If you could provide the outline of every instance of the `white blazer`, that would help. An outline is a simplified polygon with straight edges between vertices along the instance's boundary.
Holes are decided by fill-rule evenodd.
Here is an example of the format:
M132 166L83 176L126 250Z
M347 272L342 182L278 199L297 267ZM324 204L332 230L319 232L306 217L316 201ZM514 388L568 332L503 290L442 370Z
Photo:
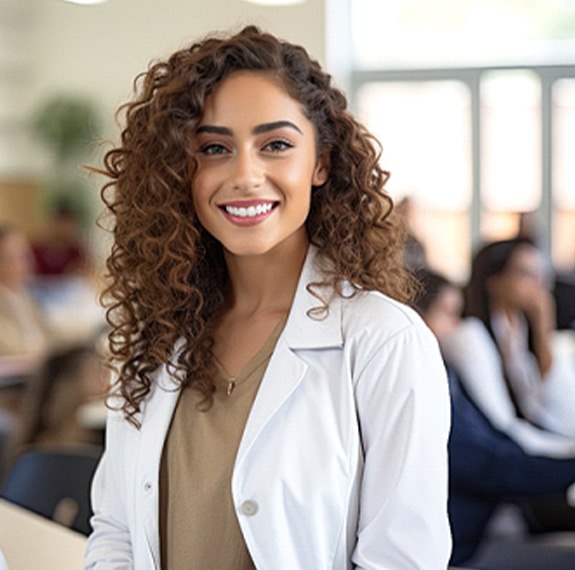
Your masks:
M449 400L446 376L435 338L411 309L376 292L363 292L350 299L334 297L327 317L318 321L306 313L319 302L306 290L306 284L319 280L314 247L310 249L284 331L278 341L249 416L237 454L231 485L240 527L257 570L342 570L351 568L401 570L446 570L452 546L447 515L447 442L449 427ZM162 448L178 396L178 389L164 367L160 370L140 418L143 426L138 431L115 411L110 414L107 426L107 446L93 483L94 530L89 540L84 568L95 570L160 570L158 516L159 470Z

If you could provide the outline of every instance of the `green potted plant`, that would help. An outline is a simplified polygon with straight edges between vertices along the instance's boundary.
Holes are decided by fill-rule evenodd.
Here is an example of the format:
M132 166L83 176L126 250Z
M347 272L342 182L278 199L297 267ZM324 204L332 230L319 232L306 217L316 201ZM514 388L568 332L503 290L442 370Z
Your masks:
M43 208L50 214L64 202L75 212L79 223L85 230L92 221L92 198L91 191L81 167L82 160L86 159L93 150L95 142L100 132L100 121L95 104L89 98L61 93L51 98L41 105L32 118L32 130L37 139L47 147L53 158L53 167L42 187L41 199Z

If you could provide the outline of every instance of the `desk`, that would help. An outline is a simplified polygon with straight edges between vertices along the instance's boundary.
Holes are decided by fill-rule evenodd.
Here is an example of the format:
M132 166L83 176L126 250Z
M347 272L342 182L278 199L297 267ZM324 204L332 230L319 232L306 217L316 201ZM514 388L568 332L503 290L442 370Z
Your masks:
M10 570L81 570L83 566L83 558L86 545L86 537L49 520L14 505L0 498L0 549L3 553ZM0 560L0 570L2 570L2 564Z

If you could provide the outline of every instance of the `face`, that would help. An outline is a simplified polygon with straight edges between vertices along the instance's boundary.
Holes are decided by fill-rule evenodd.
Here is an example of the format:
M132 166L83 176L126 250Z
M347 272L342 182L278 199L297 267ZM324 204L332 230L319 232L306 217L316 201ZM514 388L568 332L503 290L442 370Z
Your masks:
M30 248L24 236L15 232L6 235L0 242L0 282L6 286L13 289L19 289L27 284L33 272L33 262Z
M236 72L222 82L216 91L207 98L204 113L192 141L197 167L192 180L192 196L198 219L205 229L221 243L227 253L236 256L261 256L280 248L307 247L308 240L304 224L309 213L312 186L323 184L327 178L327 167L318 156L315 127L304 115L301 104L291 97L277 80L266 74L253 72Z
M488 281L488 290L490 294L500 305L521 310L529 306L533 299L547 288L547 279L544 261L538 250L530 245L526 244L517 247L511 256L507 265L501 273L492 277Z
M438 293L437 297L424 314L424 320L440 342L449 334L455 330L460 322L463 303L463 297L461 292L456 287L450 286L443 286Z

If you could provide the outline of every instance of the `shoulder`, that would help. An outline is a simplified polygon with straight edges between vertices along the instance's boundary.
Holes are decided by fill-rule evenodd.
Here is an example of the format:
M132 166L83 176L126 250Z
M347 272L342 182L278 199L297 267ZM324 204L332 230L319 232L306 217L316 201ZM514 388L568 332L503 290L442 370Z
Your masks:
M479 319L475 317L466 317L461 322L457 328L448 338L451 341L459 344L464 343L485 344L489 345L494 344L488 330L484 323Z
M383 341L390 339L403 332L419 332L423 334L431 334L419 315L410 307L379 292L373 291L359 291L352 297L345 297L340 300L342 307L342 326L347 337L363 332L376 337Z
M425 394L432 390L437 398L438 391L447 386L445 370L436 338L415 310L406 305L378 292L361 292L350 298L342 299L342 328L343 350L350 365L354 382L358 389L368 399L364 400L359 397L363 405L369 405L369 400L376 393L389 395L393 392L397 395L401 393L405 397L412 393Z
M488 334L487 328L483 322L479 318L475 317L467 317L462 320L458 329L463 332L467 332L471 334Z
M361 291L351 298L342 299L341 321L344 350L354 357L357 363L362 362L372 367L375 360L378 366L385 366L393 362L401 363L402 368L407 367L406 361L427 361L441 361L436 338L418 314L410 307L379 292L367 292Z
M484 323L479 319L475 317L466 317L455 330L442 340L442 350L447 360L458 367L470 365L476 366L491 363L496 363L498 359L496 345Z

